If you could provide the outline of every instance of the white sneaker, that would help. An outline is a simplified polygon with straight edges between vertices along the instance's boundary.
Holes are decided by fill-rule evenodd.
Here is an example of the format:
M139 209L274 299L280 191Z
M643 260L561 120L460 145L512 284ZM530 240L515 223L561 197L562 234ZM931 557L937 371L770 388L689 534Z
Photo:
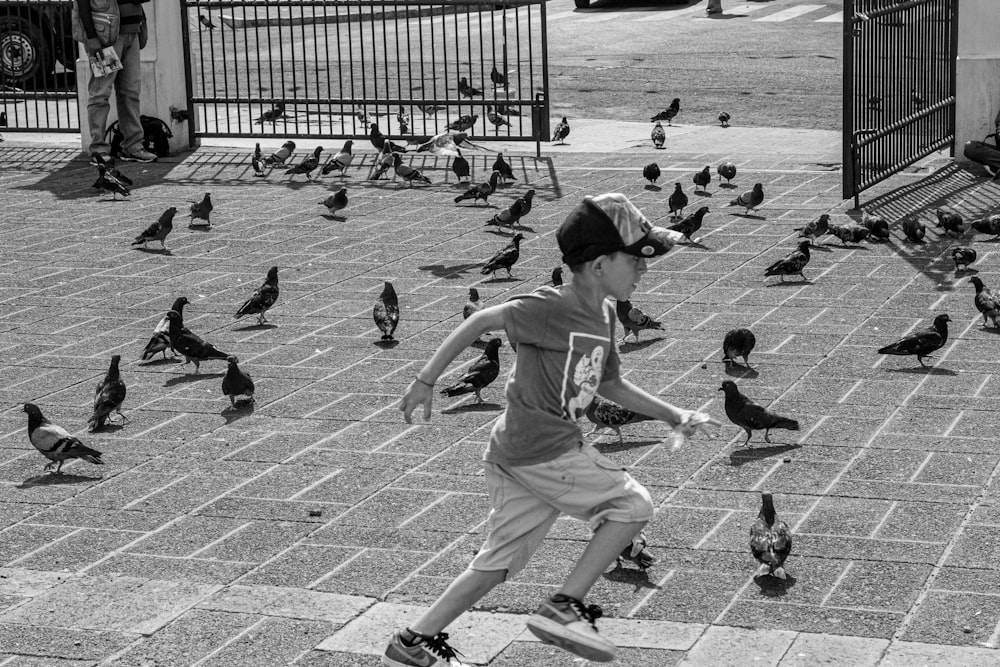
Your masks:
M154 162L158 159L156 155L146 150L142 146L137 146L132 149L127 151L123 149L120 154L120 159L127 161L144 162L142 163Z

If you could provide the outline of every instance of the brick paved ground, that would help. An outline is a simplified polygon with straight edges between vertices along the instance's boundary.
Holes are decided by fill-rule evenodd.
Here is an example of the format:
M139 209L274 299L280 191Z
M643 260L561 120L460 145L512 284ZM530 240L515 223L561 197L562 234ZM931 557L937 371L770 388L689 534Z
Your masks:
M479 459L492 422L505 403L498 383L477 407L466 398L438 400L432 423L407 426L394 406L401 390L459 318L468 287L477 286L488 304L544 283L558 260L553 230L583 194L624 191L654 220L666 220L666 197L675 181L711 209L698 242L654 263L633 302L665 321L665 331L621 347L629 378L669 400L723 417L718 383L732 376L749 395L799 419L803 427L741 449L742 431L730 424L671 453L663 426L645 422L625 429L625 441L595 435L603 452L633 468L660 508L647 533L660 563L645 573L626 567L604 576L591 595L607 612L600 627L621 645L620 665L996 665L1000 622L996 412L1000 382L996 330L983 328L966 275L956 276L947 250L955 243L929 232L925 246L908 245L896 229L890 242L843 247L831 238L815 250L804 281L763 280L762 269L793 247L797 228L825 211L845 221L835 134L680 130L667 151L655 151L626 126L610 151L588 152L588 143L509 155L519 180L492 198L498 206L532 186L538 192L514 278L489 280L477 270L508 238L483 227L496 209L452 204L458 188L445 160L420 157L413 164L432 176L432 188L364 182L373 155L364 152L346 180L351 199L345 221L329 220L318 203L339 180L253 179L244 149L205 148L172 163L124 167L139 185L129 201L112 202L92 191L93 171L70 146L0 148L0 281L0 364L5 377L0 400L0 665L375 665L390 629L418 614L464 566L480 543L487 506ZM523 632L523 615L560 582L589 535L584 525L561 519L531 565L450 629L454 643L473 663L503 666L579 664ZM225 364L208 361L197 376L177 362L137 362L154 324L179 295L188 296L185 324L240 360L259 386L254 411L232 411L219 388ZM871 207L895 218L914 210L930 226L935 206L946 203L975 218L996 205L1000 184L939 159L936 170L901 175L872 192ZM779 512L798 534L784 586L754 584L746 535L763 489L774 491ZM74 461L61 477L42 475L43 458L26 441L25 400L105 454L102 468ZM129 425L94 434L84 432L94 387L114 353L122 354ZM944 312L952 316L951 337L932 370L873 350ZM181 215L164 252L131 248L130 240L171 204L182 209L208 191L216 204L211 231L190 231ZM279 266L282 293L265 326L231 316L272 265ZM380 347L370 308L385 279L395 283L403 313L395 347ZM752 326L759 340L752 371L724 369L719 349L722 333L736 325ZM739 166L735 188L692 194L692 173L728 158ZM980 252L974 267L988 286L1000 287L994 240L970 233L964 240ZM768 196L758 216L722 204L760 180ZM644 185L640 168L655 158L663 169L662 191ZM480 354L470 349L443 381ZM483 176L490 156L474 159L475 176Z

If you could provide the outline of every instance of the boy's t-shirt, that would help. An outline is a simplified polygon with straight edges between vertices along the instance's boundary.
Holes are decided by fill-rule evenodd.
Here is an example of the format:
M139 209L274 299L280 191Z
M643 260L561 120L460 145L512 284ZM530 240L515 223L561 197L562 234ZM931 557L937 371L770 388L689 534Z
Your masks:
M580 444L582 433L577 421L584 413L602 381L619 377L619 357L613 341L616 318L613 304L607 299L598 311L585 304L568 288L542 287L529 294L515 297L506 304L505 327L510 342L516 353L516 360L509 373L505 391L508 406L494 426L484 459L505 465L532 465L554 459Z

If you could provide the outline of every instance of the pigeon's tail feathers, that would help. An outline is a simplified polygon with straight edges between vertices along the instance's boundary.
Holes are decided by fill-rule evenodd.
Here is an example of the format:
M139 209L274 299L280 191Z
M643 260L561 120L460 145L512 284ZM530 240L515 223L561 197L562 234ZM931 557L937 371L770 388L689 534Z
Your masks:
M797 431L800 430L800 426L799 422L793 419L781 417L778 417L771 428L779 428Z
M98 451L81 444L75 444L67 453L72 457L79 458L93 464L103 465L103 461L101 459L102 454Z
M910 354L910 350L906 348L899 342L882 347L876 351L880 354L899 355L906 355Z
M460 382L441 390L441 394L450 397L452 397L474 392L475 388L469 384L464 382Z

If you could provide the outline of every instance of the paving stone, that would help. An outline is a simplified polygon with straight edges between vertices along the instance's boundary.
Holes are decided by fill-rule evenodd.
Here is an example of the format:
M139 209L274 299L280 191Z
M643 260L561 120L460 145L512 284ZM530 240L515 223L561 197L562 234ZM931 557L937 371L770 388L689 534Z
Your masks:
M1000 597L964 592L959 593L930 591L917 609L912 621L900 639L907 641L917 640L938 644L977 646L991 639L1000 618Z
M198 608L211 610L264 615L298 619L324 621L340 626L351 620L373 604L375 600L371 598L343 595L285 587L233 585L223 589L198 604Z
M202 664L215 667L232 666L251 666L270 667L274 665L288 664L301 653L316 646L329 631L329 625L325 622L278 618L264 618L216 653L204 660Z
M795 638L784 657L778 663L778 667L876 667L889 644L886 640L820 634L800 633Z
M43 570L77 572L104 558L106 554L126 546L138 538L140 534L135 532L115 531L91 529L80 529L51 545L43 548L28 555L18 561L13 561L14 565L26 566Z
M108 664L117 666L146 667L151 665L160 666L187 664L207 656L244 631L261 617L255 615L195 610L191 610L180 616L176 621L155 634L146 641L133 646Z
M734 667L751 662L756 665L776 665L796 637L794 633L780 631L722 627L710 627L678 665L693 667Z
M147 577L171 581L176 580L206 584L225 584L233 581L253 568L255 564L249 563L190 558L172 558L143 554L119 553L93 566L88 570L88 574L103 574L117 576Z
M794 605L777 602L766 602L738 601L730 608L719 622L723 625L838 635L890 639L904 620L901 613L843 609L816 605Z
M28 630L24 625L11 623L0 623L0 641L5 651L24 656L37 656L48 659L61 658L76 660L102 660L124 649L138 639L140 635L120 632L83 630L74 628L32 627Z
M904 667L916 664L939 665L960 664L964 667L987 667L996 664L997 656L996 649L978 648L959 646L942 646L929 643L921 643L901 641L891 644L880 663L880 667Z
M353 548L317 546L296 546L286 552L256 568L240 580L241 584L297 587L304 588L327 574L358 553L359 549Z

